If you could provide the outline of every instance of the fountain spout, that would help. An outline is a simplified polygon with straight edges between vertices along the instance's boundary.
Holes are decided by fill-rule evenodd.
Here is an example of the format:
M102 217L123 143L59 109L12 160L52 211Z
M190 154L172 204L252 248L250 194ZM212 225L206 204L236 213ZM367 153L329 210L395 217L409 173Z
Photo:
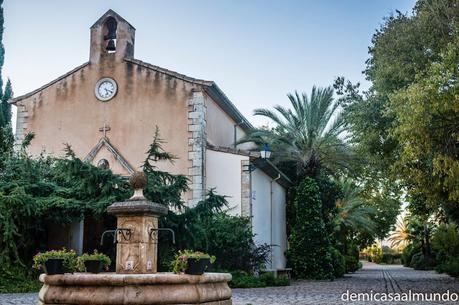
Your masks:
M167 231L171 233L172 237L172 243L175 244L175 233L172 229L168 228L151 228L148 233L151 240L158 242L157 241L158 236L157 236L159 231Z

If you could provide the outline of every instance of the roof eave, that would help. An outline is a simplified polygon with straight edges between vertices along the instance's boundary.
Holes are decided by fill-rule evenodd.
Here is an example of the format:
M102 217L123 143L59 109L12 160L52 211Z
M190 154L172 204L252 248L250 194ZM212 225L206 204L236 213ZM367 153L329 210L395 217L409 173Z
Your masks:
M131 24L125 19L113 10L111 9L110 9L102 15L90 28L94 28L96 26L100 24L109 16L115 17L124 22L128 24L135 30L135 27Z
M89 64L89 62L87 62L81 65L62 75L48 83L30 92L15 98L9 100L8 103L13 104L11 105L16 105L16 103L22 100L30 97L34 95L39 92L40 92L54 84L67 77L78 71L83 68Z
M239 126L245 131L250 131L248 130L254 129L253 125L249 122L235 106L223 92L216 84L217 83L212 82L209 86L205 87L205 92L213 99L218 102L220 106L236 123Z
M256 167L260 169L269 176L273 179L277 181L280 185L286 188L292 187L293 183L279 168L278 168L270 161L266 159L257 158L252 161L252 162Z

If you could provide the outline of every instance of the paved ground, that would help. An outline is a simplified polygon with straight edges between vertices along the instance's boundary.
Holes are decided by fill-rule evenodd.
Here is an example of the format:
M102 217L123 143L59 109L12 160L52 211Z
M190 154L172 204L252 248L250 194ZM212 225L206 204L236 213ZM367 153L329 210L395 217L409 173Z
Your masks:
M342 300L342 294L350 293L369 293L373 292L374 297L383 297L374 293L409 293L410 289L412 293L422 292L427 293L444 293L449 290L450 294L459 294L459 281L448 276L438 274L433 271L417 271L399 266L382 266L369 263L365 263L363 269L353 274L332 282L324 281L300 281L292 283L289 287L247 289L233 289L233 305L244 305L249 304L256 305L325 304L329 305L348 304L382 304L386 302L355 302ZM0 294L0 305L36 305L36 294ZM459 304L459 300L455 302L429 301L410 302L407 304ZM406 302L387 302L388 304L406 304Z
M363 269L355 273L336 280L332 282L318 281L300 281L292 283L290 287L246 289L237 289L233 290L233 305L244 305L248 304L259 305L312 304L331 304L335 305L342 304L407 304L405 302L346 301L346 295L344 295L345 302L342 299L342 295L349 291L349 297L354 293L369 293L373 292L394 293L409 293L409 289L413 292L443 293L448 290L452 293L459 293L459 281L445 275L438 274L434 271L418 271L398 265L378 265L370 263L364 263ZM459 302L409 302L408 304L459 304ZM377 298L381 298L381 295L372 294Z

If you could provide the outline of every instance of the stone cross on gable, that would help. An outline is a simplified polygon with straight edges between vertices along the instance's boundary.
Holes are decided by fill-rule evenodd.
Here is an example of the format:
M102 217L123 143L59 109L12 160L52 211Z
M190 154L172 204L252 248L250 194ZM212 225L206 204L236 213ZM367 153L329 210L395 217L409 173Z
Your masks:
M110 126L108 126L105 122L103 126L104 127L99 128L99 131L102 132L103 132L103 137L106 138L107 134L107 132L111 130Z

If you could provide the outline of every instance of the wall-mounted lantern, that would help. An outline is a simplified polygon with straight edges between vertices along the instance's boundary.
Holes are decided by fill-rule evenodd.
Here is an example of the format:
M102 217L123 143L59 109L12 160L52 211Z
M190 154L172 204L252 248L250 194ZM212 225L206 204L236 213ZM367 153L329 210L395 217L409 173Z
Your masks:
M265 143L260 151L260 157L263 159L269 159L271 155L271 151L268 144L266 143Z

